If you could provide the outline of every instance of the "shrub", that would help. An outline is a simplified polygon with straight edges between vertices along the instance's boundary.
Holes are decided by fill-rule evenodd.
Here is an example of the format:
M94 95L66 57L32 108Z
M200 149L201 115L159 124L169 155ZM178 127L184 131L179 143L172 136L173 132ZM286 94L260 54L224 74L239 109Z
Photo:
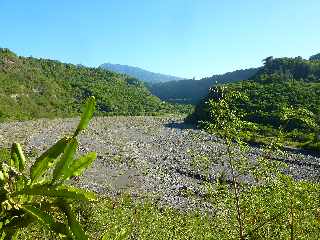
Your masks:
M36 160L30 169L30 174L27 175L25 167L26 158L19 143L12 143L10 156L4 152L0 157L2 158L0 170L0 200L1 204L0 221L0 239L16 239L21 229L35 222L39 222L45 227L60 237L66 237L69 239L87 239L87 236L76 219L72 210L72 201L75 199L79 200L90 201L95 199L95 194L66 185L64 182L72 177L81 175L86 168L93 162L96 157L96 153L89 153L75 160L75 155L78 144L77 137L79 133L87 127L95 108L95 97L90 97L86 103L84 111L79 124L73 135L65 137L60 140L40 156Z

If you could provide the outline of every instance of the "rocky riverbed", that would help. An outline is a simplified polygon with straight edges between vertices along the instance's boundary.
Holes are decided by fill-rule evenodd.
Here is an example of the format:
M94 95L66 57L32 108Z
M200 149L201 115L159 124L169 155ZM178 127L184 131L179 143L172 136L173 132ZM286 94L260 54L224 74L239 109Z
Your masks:
M79 137L80 143L79 154L93 151L97 152L98 158L80 179L74 180L73 184L92 190L98 193L113 196L123 193L129 193L134 196L141 197L151 197L157 201L180 207L197 206L202 203L201 197L205 192L203 183L209 179L203 179L206 173L195 168L195 162L204 163L209 159L223 158L225 154L225 147L220 139L215 137L184 123L181 117L170 116L166 117L99 117L92 120L89 128ZM38 155L66 134L73 132L79 120L80 119L59 119L51 120L43 119L35 121L2 123L0 127L0 147L8 147L13 140L22 143L31 159ZM320 173L320 158L301 154L288 153L285 158L277 159L288 164L288 172L298 179L318 180ZM222 167L218 164L208 167L208 174L213 178L220 172ZM261 150L257 148L250 148L248 155L253 160L261 154ZM188 192L192 192L196 197L190 198L186 196Z

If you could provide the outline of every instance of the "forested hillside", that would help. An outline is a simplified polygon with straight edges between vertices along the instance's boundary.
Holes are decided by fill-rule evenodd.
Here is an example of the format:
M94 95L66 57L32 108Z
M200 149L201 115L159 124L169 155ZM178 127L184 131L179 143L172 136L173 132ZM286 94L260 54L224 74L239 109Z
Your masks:
M182 80L183 78L178 77L164 74L151 72L140 68L126 65L116 64L107 63L100 65L99 68L123 74L125 74L138 79L145 82L150 83L165 82L167 81Z
M197 104L201 98L205 97L208 93L210 87L214 85L224 83L238 81L247 79L253 76L259 69L254 68L250 68L252 69L239 70L227 73L220 75L213 75L212 77L204 78L200 80L188 80L172 81L161 83L151 84L148 86L151 92L162 100L172 102L178 103Z
M86 97L93 95L97 98L97 115L126 115L159 114L169 112L183 111L183 107L174 106L163 102L148 91L141 82L133 78L97 68L90 68L67 64L52 60L20 57L14 53L7 49L0 49L0 120L7 119L16 119L21 120L48 117L61 117L72 116L78 113L81 104Z
M310 57L309 60L313 61L317 61L320 60L320 53L316 54Z
M264 67L259 70L250 80L224 85L227 88L217 87L213 88L209 94L197 107L193 115L188 118L194 121L201 121L206 120L215 121L214 116L210 116L209 100L217 101L229 92L235 92L242 93L245 97L232 99L229 103L233 110L243 115L243 119L251 123L243 133L243 135L247 140L255 142L265 142L273 136L277 136L280 128L284 131L286 144L303 148L320 149L320 138L319 134L320 124L320 60L305 60L300 57L294 58L275 58L270 57L264 60ZM221 93L224 88L225 93Z

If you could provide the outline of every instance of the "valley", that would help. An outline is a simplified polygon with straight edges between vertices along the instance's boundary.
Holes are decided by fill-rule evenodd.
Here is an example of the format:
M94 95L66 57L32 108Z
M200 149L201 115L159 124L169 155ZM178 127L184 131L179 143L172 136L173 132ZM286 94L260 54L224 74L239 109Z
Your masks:
M262 67L236 71L199 80L183 80L152 84L144 82L131 76L102 69L64 63L54 60L18 56L8 49L0 48L0 141L0 180L3 192L3 206L10 219L5 225L16 224L10 216L17 213L11 209L11 202L28 201L20 208L38 217L33 218L22 210L17 216L27 219L26 228L3 228L6 235L20 233L23 239L34 239L38 234L47 236L40 223L49 219L50 224L66 214L70 221L77 221L78 227L63 225L76 236L83 227L81 238L102 239L113 239L120 234L118 228L124 224L124 219L137 218L142 213L146 222L129 221L123 229L127 232L124 240L136 235L146 240L151 234L163 239L172 239L165 234L175 235L174 239L179 239L185 234L174 229L179 228L189 232L185 239L228 239L239 234L247 234L254 238L259 235L274 234L278 231L285 235L289 233L279 222L296 210L295 218L307 219L311 226L302 222L296 227L304 231L308 228L317 229L317 217L320 169L319 146L319 61L296 58L266 58ZM41 201L51 204L51 209L43 209L38 198L16 198L22 180L26 196L30 193L42 196ZM45 212L54 210L56 203L61 212L54 218ZM299 234L315 239L318 229ZM60 196L71 199L67 208L59 202ZM209 228L207 237L202 236L202 227ZM246 224L246 230L238 230L238 224ZM149 221L155 222L153 231L148 227ZM71 211L77 212L78 219L71 215ZM291 222L285 222L288 228L292 227ZM86 206L80 199L90 202ZM20 178L30 171L30 176ZM152 231L146 238L145 231ZM254 225L259 229L250 231ZM24 149L27 158L21 155ZM115 227L106 229L111 223ZM269 223L260 229L259 225ZM82 111L81 120L77 117Z
M84 154L92 151L96 152L98 156L92 167L87 170L78 180L72 182L77 186L88 189L105 196L114 197L127 193L139 199L150 198L164 205L168 205L175 208L194 210L198 208L210 210L203 197L206 195L206 181L214 183L216 177L223 171L229 171L220 164L209 164L209 174L207 178L205 170L194 166L194 160L198 157L213 159L219 158L226 159L226 147L220 139L183 122L183 118L175 116L161 117L114 117L99 117L93 119L88 130L80 136L79 154ZM12 142L17 141L21 142L31 159L36 157L64 135L71 132L75 129L78 119L69 118L52 120L42 119L34 121L4 123L0 124L0 148L9 147ZM288 152L276 157L274 161L281 161L287 163L289 168L283 170L298 180L319 181L320 171L320 158ZM251 160L257 159L262 153L261 149L251 147L247 154ZM184 194L188 191L194 192L194 197L190 198Z
M1 1L0 22L4 25L1 29L0 50L0 240L242 240L318 240L320 235L320 65L319 0L301 1L284 0L254 1L190 1L180 0L154 1L104 0L88 1L13 1Z

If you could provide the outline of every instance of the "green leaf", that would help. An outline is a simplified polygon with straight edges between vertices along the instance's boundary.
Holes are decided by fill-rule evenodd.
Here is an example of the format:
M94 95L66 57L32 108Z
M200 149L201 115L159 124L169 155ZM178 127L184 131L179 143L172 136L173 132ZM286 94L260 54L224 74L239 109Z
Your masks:
M17 238L18 230L14 229L15 230L9 229L5 229L4 232L4 236L0 236L2 237L1 240L3 239L4 240L17 240Z
M89 122L93 116L93 114L95 110L96 101L94 96L92 96L88 98L85 105L85 109L81 117L81 119L79 125L78 125L76 130L74 134L74 137L76 137L80 132L88 127Z
M8 229L12 230L19 229L26 227L33 222L34 222L35 219L32 217L24 213L22 210L19 210L19 211L9 222L5 224L5 228ZM18 213L22 215L17 215ZM20 212L21 211L21 214Z
M26 205L21 207L29 214L35 217L46 227L50 230L54 231L54 232L66 235L68 234L68 230L66 226L66 225L63 224L55 221L53 217L47 213L31 205Z
M74 176L78 176L82 174L85 169L92 164L92 163L96 158L96 154L95 152L91 152L73 161L71 166L65 170L67 171L63 173L64 177L64 179L67 179Z
M26 160L24 155L20 144L18 143L13 143L11 149L11 157L12 161L10 165L13 166L20 171L23 171L24 169Z
M64 137L56 143L44 153L39 157L37 158L35 162L31 168L30 173L32 182L37 181L40 177L44 176L43 175L50 166L64 151L70 138Z
M57 198L62 198L73 199L89 201L92 200L96 200L96 197L94 193L84 190L64 185L57 187L52 186L48 185L35 185L27 187L26 188L14 194L15 195L34 195L46 197Z
M52 182L54 183L55 182L64 175L64 174L70 166L72 162L78 146L78 143L76 138L71 138L71 140L68 144L61 158L57 163L53 172L53 178Z
M15 187L15 191L19 191L23 189L27 183L28 181L28 179L23 175L19 175L21 176L17 176L15 181L14 183Z
M69 226L73 235L74 239L79 240L87 240L88 238L85 233L80 224L77 220L69 204L68 205L65 201L61 201L60 204L61 209L63 210L67 217L68 223Z
M0 181L4 181L5 179L5 177L2 170L0 170Z

